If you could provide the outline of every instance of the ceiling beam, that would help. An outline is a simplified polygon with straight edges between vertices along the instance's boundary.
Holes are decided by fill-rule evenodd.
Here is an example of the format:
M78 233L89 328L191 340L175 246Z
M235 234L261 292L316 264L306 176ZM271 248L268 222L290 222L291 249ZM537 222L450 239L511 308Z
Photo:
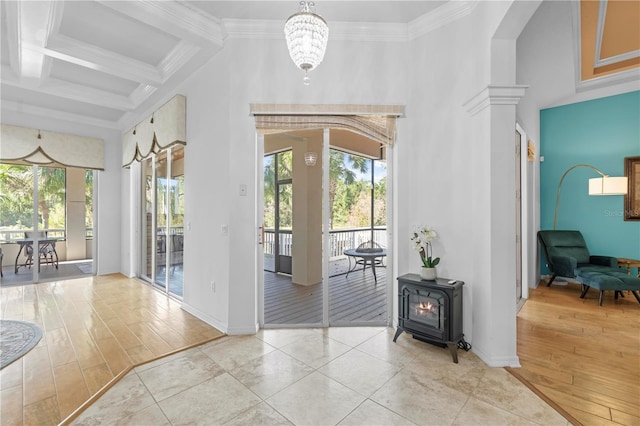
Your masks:
M118 54L84 42L61 35L51 37L46 49L43 51L47 55L68 62L115 76L127 80L150 85L160 85L163 81L161 72L153 66L133 58Z
M47 44L49 36L58 29L62 15L63 9L63 5L49 0L50 1L28 2L19 2L18 24L19 26L20 70L19 75L21 79L38 82L47 77L50 70L50 64L45 60L45 56L41 51Z
M37 116L45 117L56 120L65 121L104 128L113 129L118 129L117 123L87 115L60 111L60 110L30 105L26 105L20 102L3 100L1 106L2 114L5 115L9 112Z
M3 23L5 27L7 40L9 63L11 69L16 76L20 76L21 61L20 57L21 49L20 26L20 3L16 2L3 2L2 6L4 7L4 18Z
M2 70L3 77L2 83L12 87L15 87L27 90L33 90L42 93L62 98L113 109L126 111L134 109L137 105L133 102L129 96L118 95L110 92L64 81L59 79L49 78L44 82L31 81L25 82L24 79L20 79L5 75L3 65Z

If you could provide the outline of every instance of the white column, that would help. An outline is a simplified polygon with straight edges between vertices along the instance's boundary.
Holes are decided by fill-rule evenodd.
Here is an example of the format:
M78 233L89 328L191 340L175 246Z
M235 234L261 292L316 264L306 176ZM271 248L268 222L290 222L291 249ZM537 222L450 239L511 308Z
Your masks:
M464 105L468 112L473 116L471 130L473 140L471 146L475 160L472 166L473 179L470 190L472 207L473 234L469 236L469 242L474 248L473 266L475 274L473 293L473 351L490 366L519 366L516 348L515 254L516 250L515 221L515 170L513 163L515 152L514 140L516 117L516 105L525 92L526 86L495 86L489 85Z
M66 226L66 260L81 260L86 258L85 205L86 207L85 182L86 169L70 168L66 168L66 217L67 221Z

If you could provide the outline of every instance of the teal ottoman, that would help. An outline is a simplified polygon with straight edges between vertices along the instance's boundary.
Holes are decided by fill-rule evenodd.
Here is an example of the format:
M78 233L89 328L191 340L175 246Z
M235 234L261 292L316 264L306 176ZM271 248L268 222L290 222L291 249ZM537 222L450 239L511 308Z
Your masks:
M576 280L582 284L582 292L580 298L584 298L590 286L600 291L599 298L599 306L602 306L604 291L610 290L615 291L615 298L617 299L619 294L626 290L631 292L640 304L640 297L638 293L640 290L640 278L631 276L622 270L615 268L600 266L588 266L581 268L575 268Z

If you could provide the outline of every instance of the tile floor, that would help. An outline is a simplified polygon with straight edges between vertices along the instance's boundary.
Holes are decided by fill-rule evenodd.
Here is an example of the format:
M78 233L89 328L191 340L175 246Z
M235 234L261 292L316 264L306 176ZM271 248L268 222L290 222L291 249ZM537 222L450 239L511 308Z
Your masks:
M393 328L356 328L300 329L260 330L256 336L231 336L137 367L78 417L72 424L165 425L187 424L228 425L473 425L523 424L568 425L568 421L502 368L489 368L471 352L459 351L459 364L453 364L448 349L426 344L403 334L393 343Z

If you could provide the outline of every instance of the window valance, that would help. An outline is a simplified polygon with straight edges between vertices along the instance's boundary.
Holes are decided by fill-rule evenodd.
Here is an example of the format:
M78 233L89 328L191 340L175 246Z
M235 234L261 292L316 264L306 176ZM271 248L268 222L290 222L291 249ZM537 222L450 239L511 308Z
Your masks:
M1 138L0 161L4 163L30 165L34 164L41 165L63 167L74 167L98 170L104 170L104 148L102 139L86 137L77 135L53 132L17 126L1 124Z
M291 130L310 129L337 128L350 130L363 135L388 146L393 146L395 142L397 117L404 115L404 107L396 105L387 106L363 105L305 105L251 104L251 112L255 117L257 130L261 133L265 134L286 132Z
M159 152L173 145L178 144L186 145L186 98L181 95L177 95L151 115L123 135L123 167L128 167L133 161L141 161L153 153Z

